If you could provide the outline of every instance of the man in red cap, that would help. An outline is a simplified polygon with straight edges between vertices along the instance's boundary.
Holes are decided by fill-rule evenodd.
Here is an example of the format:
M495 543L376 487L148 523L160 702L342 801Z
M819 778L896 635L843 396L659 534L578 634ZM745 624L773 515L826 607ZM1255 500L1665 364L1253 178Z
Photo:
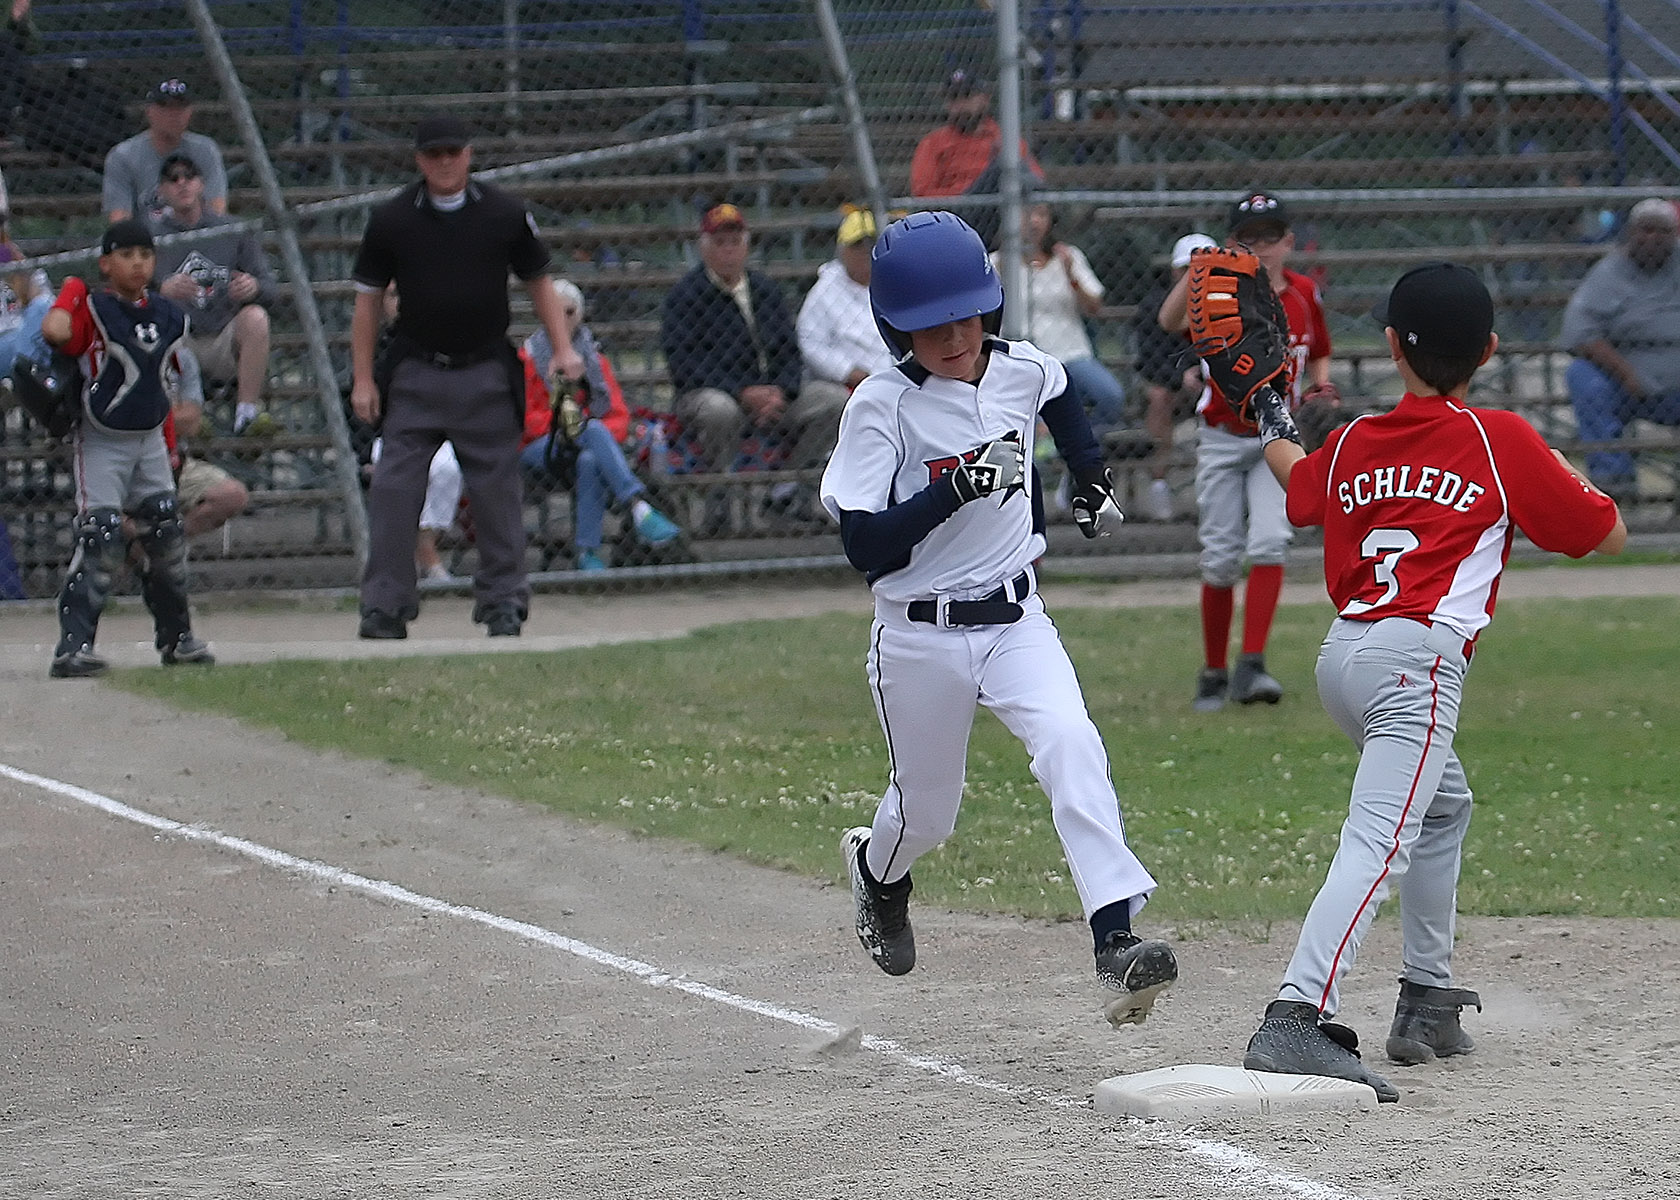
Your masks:
M801 390L802 364L794 323L775 279L747 268L750 238L744 214L735 204L721 203L705 211L700 224L699 253L702 262L674 285L662 305L661 342L676 395L674 414L698 439L706 472L729 471L745 433L754 432L775 436L789 444L791 465L801 467L823 466L834 445L845 394L841 388Z

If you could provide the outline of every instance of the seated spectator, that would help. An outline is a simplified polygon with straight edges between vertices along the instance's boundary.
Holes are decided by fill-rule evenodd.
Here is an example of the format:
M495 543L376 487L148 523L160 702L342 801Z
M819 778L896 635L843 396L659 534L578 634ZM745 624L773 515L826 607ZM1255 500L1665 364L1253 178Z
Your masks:
M184 81L173 78L162 81L148 94L145 115L148 130L118 143L105 156L101 205L112 223L134 215L149 219L168 202L158 198L158 184L164 159L175 153L184 154L194 162L204 180L203 201L205 209L216 216L227 214L227 179L221 151L213 139L188 131L192 113L190 89Z
M203 433L203 395L202 378L197 358L184 344L175 351L178 374L170 387L171 411L163 428L177 482L178 506L188 539L214 531L244 511L250 499L245 485L221 468L190 454L189 442Z
M946 122L923 135L914 150L910 178L911 195L921 198L973 195L995 196L999 192L1000 166L996 157L1001 141L1001 128L991 114L991 95L988 85L971 71L958 69L945 82ZM965 208L962 215L977 230L988 247L995 244L1000 215L995 207ZM1024 171L1038 181L1043 181L1044 172L1022 140L1020 154ZM1023 174L1024 185L1032 182Z
M1104 289L1080 248L1056 238L1052 211L1047 203L1028 205L1023 213L1022 256L1029 269L1027 305L1028 339L1042 351L1061 361L1083 402L1094 433L1099 437L1120 425L1124 416L1125 393L1121 383L1098 359L1084 321L1100 310ZM995 266L1001 263L998 251L990 255Z
M1145 427L1153 442L1150 466L1152 479L1146 499L1146 508L1152 520L1169 521L1174 514L1172 493L1166 477L1171 458L1175 422L1193 412L1204 386L1199 359L1190 353L1188 335L1163 329L1157 317L1163 301L1188 268L1193 250L1217 247L1217 242L1205 234L1190 234L1178 239L1171 252L1171 279L1159 281L1139 303L1133 321L1137 370L1146 396Z
M208 378L238 381L233 429L236 435L271 436L280 430L272 416L259 410L268 371L270 347L269 307L278 295L278 288L256 234L249 229L229 228L226 232L188 242L163 242L158 249L159 291L186 309L191 324L188 340ZM156 237L234 225L230 218L207 211L204 205L204 180L197 164L186 154L174 153L164 159L158 177L158 194L167 207L150 222Z
M839 387L848 395L867 375L890 368L895 360L876 324L868 294L873 247L877 234L875 216L867 210L849 208L838 229L836 258L822 265L816 281L802 304L796 323L797 338L804 365L802 393L809 395L814 387Z
M1652 198L1639 201L1631 211L1622 242L1592 266L1570 299L1563 318L1561 343L1574 357L1565 375L1580 438L1590 441L1616 441L1630 420L1643 419L1669 425L1680 425L1680 253L1680 217L1669 200ZM1595 450L1586 454L1588 473L1596 487L1623 500L1634 494L1635 456L1627 451Z
M9 238L5 209L0 207L0 380L8 379L17 360L23 358L44 362L49 358L50 351L41 333L42 323L54 300L54 293L45 271L5 270L4 265L27 257Z
M662 547L681 536L681 528L647 501L643 484L630 469L621 446L629 431L629 411L611 365L596 343L591 330L584 323L584 301L580 289L569 280L557 279L553 285L573 334L573 346L582 360L589 393L588 417L578 434L574 509L576 564L579 571L592 572L608 569L602 551L607 496L628 512L636 535L650 547ZM550 385L535 364L550 362L551 348L546 330L539 329L528 338L519 352L525 368L526 398L525 444L520 461L529 486L553 487L560 483L550 471L554 416Z
M769 276L747 268L750 239L745 217L736 205L724 203L709 209L702 218L699 240L700 264L678 281L664 299L661 312L661 342L676 395L674 415L698 441L704 470L729 471L745 433L782 439L794 467L821 467L835 444L846 392L837 386L802 391L802 371L796 332L778 284ZM708 526L722 526L721 497L714 497L708 513Z

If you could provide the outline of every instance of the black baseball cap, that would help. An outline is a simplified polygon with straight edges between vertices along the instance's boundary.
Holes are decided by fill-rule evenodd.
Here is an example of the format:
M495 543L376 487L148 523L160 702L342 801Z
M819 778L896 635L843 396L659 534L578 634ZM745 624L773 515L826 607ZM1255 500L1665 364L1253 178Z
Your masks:
M1262 224L1275 225L1280 232L1287 231L1291 222L1287 207L1279 197L1266 191L1255 190L1236 200L1229 210L1227 228L1230 234Z
M1386 299L1373 308L1372 315L1382 326L1393 327L1403 346L1445 358L1479 355L1485 348L1493 330L1494 306L1489 292L1477 273L1459 264L1444 262L1415 267L1401 276Z
M472 144L472 132L468 125L460 118L447 114L438 114L421 118L416 129L416 149L421 151L444 148L459 148Z
M951 72L944 85L944 91L947 99L958 99L981 93L989 93L987 82L973 71L965 68L961 68Z
M174 152L167 156L160 165L159 174L160 181L167 180L173 172L180 170L192 177L202 177L202 172L197 163L187 154L180 152Z
M155 244L152 233L145 222L136 218L129 218L114 223L108 227L101 239L100 250L101 255L111 254L118 250L133 247L154 248Z
M186 82L178 78L171 78L159 82L148 92L147 102L151 104L164 105L190 105L192 101L190 89Z

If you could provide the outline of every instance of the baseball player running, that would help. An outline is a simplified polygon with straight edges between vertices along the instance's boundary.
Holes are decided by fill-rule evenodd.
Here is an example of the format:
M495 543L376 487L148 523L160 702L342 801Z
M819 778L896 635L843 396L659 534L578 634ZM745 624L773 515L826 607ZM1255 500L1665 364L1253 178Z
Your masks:
M1264 653L1283 585L1285 556L1292 534L1284 509L1284 498L1266 466L1253 423L1243 418L1215 383L1199 401L1196 486L1202 584L1200 598L1204 656L1192 705L1197 712L1214 712L1223 708L1228 698L1242 704L1279 702L1283 687L1265 668ZM1318 288L1312 280L1283 266L1295 243L1284 201L1260 190L1235 201L1229 211L1227 245L1252 251L1267 271L1285 315L1289 372L1279 386L1292 406L1303 400L1303 388L1334 394L1329 382L1331 344ZM1234 670L1227 670L1235 591L1245 553L1250 564L1244 594L1241 648ZM1181 277L1161 305L1159 321L1169 332L1183 332L1189 327L1185 309L1185 279Z
M847 557L868 578L876 603L866 670L889 751L889 782L871 826L848 830L841 843L854 894L857 937L885 973L902 976L915 965L915 946L907 908L913 863L952 834L962 798L968 740L977 703L989 707L1028 748L1033 773L1051 800L1052 814L1092 934L1105 1014L1114 1025L1141 1023L1177 974L1176 958L1164 941L1139 939L1130 925L1157 884L1126 843L1103 743L1087 712L1073 667L1035 587L1032 563L1046 548L1039 478L1026 475L1024 453L1039 419L1046 423L1076 482L1071 509L1087 538L1122 519L1078 394L1060 364L1029 343L1000 340L1004 293L978 233L950 212L923 212L889 225L874 244L870 299L878 327L900 362L860 382L843 412L837 446L822 479L821 500L840 526Z
M1390 413L1364 416L1331 433L1323 448L1306 455L1275 382L1283 376L1281 340L1256 300L1270 291L1253 256L1210 250L1193 260L1190 305L1193 338L1214 379L1257 420L1267 463L1287 490L1287 516L1297 526L1323 525L1326 587L1338 613L1321 648L1315 672L1324 708L1360 749L1348 814L1328 876L1308 911L1293 957L1243 1060L1245 1069L1346 1078L1369 1084L1383 1102L1399 1100L1393 1085L1360 1063L1354 1031L1329 1022L1340 1006L1339 988L1382 901L1397 882L1402 900L1403 975L1386 1053L1404 1065L1471 1051L1474 1045L1459 1023L1463 1006L1481 1007L1477 994L1454 986L1451 962L1461 849L1471 815L1472 795L1453 745L1465 676L1479 633L1490 622L1513 535L1519 529L1540 547L1574 556L1622 550L1627 530L1615 505L1515 413L1469 407L1464 401L1473 376L1498 345L1491 298L1476 273L1448 262L1420 267L1403 275L1377 313L1408 393Z

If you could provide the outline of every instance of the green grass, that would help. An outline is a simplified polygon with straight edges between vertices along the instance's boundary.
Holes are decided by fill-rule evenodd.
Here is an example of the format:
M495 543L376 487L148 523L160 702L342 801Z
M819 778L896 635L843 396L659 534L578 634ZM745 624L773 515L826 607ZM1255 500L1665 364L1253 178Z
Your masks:
M679 640L550 653L215 668L213 672L120 671L119 685L183 705L273 726L303 745L341 750L655 836L677 838L806 874L836 878L839 831L869 820L886 772L885 750L862 673L868 626L862 618L827 617L711 628ZM1460 906L1481 914L1670 915L1678 905L1675 664L1680 661L1680 600L1508 601L1471 669L1458 746L1479 799L1465 858ZM1321 881L1345 813L1355 754L1316 702L1310 669L1328 612L1317 606L1282 609L1268 659L1289 692L1282 704L1196 717L1186 703L1200 651L1193 609L1065 610L1056 614L1109 750L1131 841L1162 884L1152 913L1169 920L1259 921L1300 915ZM917 865L918 896L935 904L1054 917L1077 916L1077 903L1043 797L1016 740L984 712L972 738L967 796L955 838Z

